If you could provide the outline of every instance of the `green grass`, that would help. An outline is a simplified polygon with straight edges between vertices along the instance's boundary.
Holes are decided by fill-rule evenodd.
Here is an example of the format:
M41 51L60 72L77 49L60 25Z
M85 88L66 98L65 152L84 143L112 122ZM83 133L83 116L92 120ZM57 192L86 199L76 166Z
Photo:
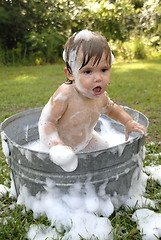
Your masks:
M134 63L120 63L113 66L111 76L111 84L109 88L109 92L112 99L114 99L117 103L131 107L143 113L148 117L150 122L149 127L149 135L147 139L158 142L161 141L161 135L160 137L161 129L161 73L161 69L160 67L161 63L161 59L155 59L157 60L142 61L138 61Z
M19 67L6 67L0 68L0 99L1 99L0 103L0 107L1 121L3 121L6 116L11 115L16 112L23 111L21 110L43 106L47 102L49 98L56 89L65 79L63 72L63 65L48 65L46 66L41 66Z
M139 61L132 63L117 63L113 65L111 72L111 83L108 89L108 92L111 98L117 103L131 107L144 113L150 120L148 140L160 141L161 125L161 110L160 106L161 102L161 71L160 67L161 61L160 59L153 60ZM42 106L47 102L49 98L59 85L66 80L63 69L65 65L61 64L56 64L56 65L17 67L0 67L0 110L1 122L7 117L13 114L26 109Z
M110 97L119 104L131 107L142 112L148 117L150 122L149 129L149 135L146 141L146 146L147 150L144 165L155 164L161 164L161 158L155 158L154 154L161 151L160 135L161 131L161 71L160 66L161 60L149 60L147 61L139 61L132 63L115 63L112 68L111 75L111 83L108 90ZM47 102L49 98L59 85L66 80L63 70L64 66L63 64L56 64L56 65L17 67L0 67L0 123L6 118L18 112L42 106ZM32 211L26 211L25 208L16 204L16 200L11 198L7 195L0 199L0 239L6 240L10 239L25 240L27 230L31 224L40 224L42 223L48 226L50 224L47 218L43 217L36 219L33 216ZM136 223L131 220L131 217L135 209L126 210L123 206L119 210L114 212L110 218L112 224L115 229L114 240L122 239L137 240L142 239L140 233L136 227ZM146 198L155 199L159 202L156 212L161 212L161 193L160 195L161 186L153 180L148 180L146 192ZM0 183L10 187L10 178L9 171L0 143ZM152 140L155 144L149 144Z

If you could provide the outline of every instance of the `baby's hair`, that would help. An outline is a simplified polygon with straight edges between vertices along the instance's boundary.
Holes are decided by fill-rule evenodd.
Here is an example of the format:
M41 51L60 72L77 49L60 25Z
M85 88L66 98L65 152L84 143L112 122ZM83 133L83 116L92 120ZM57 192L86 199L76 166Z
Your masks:
M109 67L111 66L111 51L108 43L105 37L100 34L96 32L92 32L87 30L81 30L83 31L74 34L69 38L65 45L64 51L63 54L63 58L66 63L67 69L71 74L73 69L72 69L77 58L77 55L80 48L82 48L83 58L82 64L80 68L80 69L87 65L91 58L95 57L93 64L94 65L99 63L102 57L102 54L105 53L105 56L108 63ZM79 34L82 33L84 34ZM86 34L87 36L84 35Z

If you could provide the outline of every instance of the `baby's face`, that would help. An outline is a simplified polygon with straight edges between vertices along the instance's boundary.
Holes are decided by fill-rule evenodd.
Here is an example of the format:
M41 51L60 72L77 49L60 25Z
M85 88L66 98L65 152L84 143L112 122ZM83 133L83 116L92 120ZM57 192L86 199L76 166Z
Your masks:
M93 63L95 59L95 57L91 58L87 65L80 69L81 65L82 65L83 55L81 49L78 54L75 66L73 71L73 75L75 82L75 86L78 91L84 96L89 98L94 99L98 97L103 94L107 87L110 81L110 68L106 59L105 54L104 52L98 66L97 63L93 66Z

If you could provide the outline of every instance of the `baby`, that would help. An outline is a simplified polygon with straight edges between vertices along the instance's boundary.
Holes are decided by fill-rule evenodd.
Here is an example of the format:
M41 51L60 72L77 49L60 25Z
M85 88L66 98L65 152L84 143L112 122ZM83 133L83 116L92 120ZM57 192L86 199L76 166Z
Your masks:
M44 108L41 114L39 122L39 129L40 141L50 148L49 152L51 161L58 165L64 170L69 172L73 171L77 168L78 162L77 152L82 151L94 150L108 147L108 141L99 135L94 129L101 112L114 120L118 121L125 126L125 139L127 140L130 132L135 131L147 135L147 130L145 127L134 121L132 117L110 99L106 91L106 89L110 82L110 70L114 58L107 41L103 36L98 33L85 30L83 30L78 33L76 33L67 40L63 54L63 58L66 63L64 71L68 81L64 83L57 89Z

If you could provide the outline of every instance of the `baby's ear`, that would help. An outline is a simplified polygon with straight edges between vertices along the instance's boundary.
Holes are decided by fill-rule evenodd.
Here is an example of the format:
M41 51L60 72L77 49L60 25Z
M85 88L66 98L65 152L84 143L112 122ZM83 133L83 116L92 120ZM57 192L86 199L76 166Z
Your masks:
M64 72L67 78L68 79L72 81L74 80L73 74L68 71L67 67L65 67L64 70Z

